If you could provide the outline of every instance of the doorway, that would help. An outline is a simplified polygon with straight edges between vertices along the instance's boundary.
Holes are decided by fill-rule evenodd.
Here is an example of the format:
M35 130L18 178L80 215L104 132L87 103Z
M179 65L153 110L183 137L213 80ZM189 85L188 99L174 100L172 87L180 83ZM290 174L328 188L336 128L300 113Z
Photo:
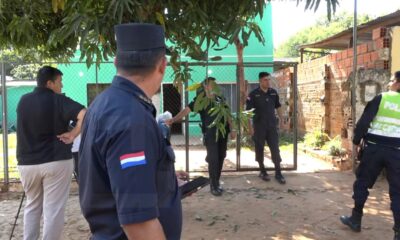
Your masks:
M182 108L181 94L179 92L177 88L173 86L174 85L169 83L167 84L163 84L163 90L162 88L163 96L163 109L164 111L168 111L174 116L179 113L179 112ZM182 123L180 122L178 123L174 123L171 127L171 134L182 134Z

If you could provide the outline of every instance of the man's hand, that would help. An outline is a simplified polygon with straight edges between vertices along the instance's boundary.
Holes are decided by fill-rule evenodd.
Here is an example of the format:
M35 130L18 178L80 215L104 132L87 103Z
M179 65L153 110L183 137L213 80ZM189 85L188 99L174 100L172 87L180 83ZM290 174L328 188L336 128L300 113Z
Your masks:
M361 149L361 144L357 144L359 145L355 145L356 150L357 154L358 154Z
M187 181L189 178L189 174L187 172L180 170L179 170L175 172L177 178L182 180Z
M254 130L253 126L250 126L249 128L249 132L250 136L253 136L254 134Z
M165 124L169 126L171 126L174 122L175 121L171 118L172 119L168 119L164 121Z
M357 144L359 145L355 145L356 153L357 160L361 160L362 156L362 150L363 152L362 145L363 144Z
M65 132L65 133L58 135L57 136L58 139L66 144L71 144L74 140L76 136L75 136L70 132Z
M186 184L189 179L189 175L188 173L184 171L179 170L175 172L177 179L178 185L179 187L185 184Z

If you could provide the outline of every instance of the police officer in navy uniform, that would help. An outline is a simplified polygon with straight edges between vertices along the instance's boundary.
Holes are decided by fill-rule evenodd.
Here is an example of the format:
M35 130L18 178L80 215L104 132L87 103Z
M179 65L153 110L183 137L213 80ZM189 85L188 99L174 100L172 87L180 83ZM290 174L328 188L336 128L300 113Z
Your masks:
M159 89L166 69L167 61L165 55L166 51L163 28L159 25L130 23L115 26L117 49L115 64L117 69L117 74L114 78L110 87L97 96L89 108L84 121L79 155L80 201L82 212L89 224L93 239L180 239L182 223L182 216L180 196L175 175L173 151L167 147L155 120L156 111L150 99Z
M394 225L393 229L395 233L394 240L400 240L400 71L397 71L389 84L389 91L378 95L367 104L361 117L357 123L354 133L353 141L359 151L362 139L364 143L363 153L356 174L356 180L353 186L353 192L354 206L351 216L340 216L341 222L357 232L361 231L361 221L363 214L363 208L369 194L368 188L372 188L377 178L383 169L386 169L387 178L389 185L389 193L391 201L391 209L393 213L394 221Z
M271 75L267 72L259 72L259 87L252 91L249 95L246 102L246 110L254 109L254 114L252 124L249 121L249 129L255 143L255 150L256 160L259 164L260 172L259 177L265 181L271 180L264 166L264 151L265 141L267 142L275 168L275 179L281 184L285 184L286 181L282 174L280 165L281 159L279 147L279 139L277 125L277 121L275 111L277 110L279 118L279 121L282 121L281 105L279 101L279 97L277 91L270 87Z
M220 179L224 161L226 156L228 135L231 131L231 138L235 138L235 132L231 130L231 121L229 118L225 125L225 134L219 133L217 139L217 132L218 130L216 126L211 126L216 118L217 115L212 115L210 111L217 103L229 109L223 97L216 94L218 86L216 84L216 79L212 77L208 77L203 81L202 86L197 91L196 97L189 103L187 107L182 110L174 117L166 123L171 124L180 120L191 112L195 110L195 103L199 94L206 94L203 96L214 100L203 109L197 110L200 115L203 137L207 152L206 161L208 164L208 168L210 180L210 191L213 196L222 196L223 190L220 185Z

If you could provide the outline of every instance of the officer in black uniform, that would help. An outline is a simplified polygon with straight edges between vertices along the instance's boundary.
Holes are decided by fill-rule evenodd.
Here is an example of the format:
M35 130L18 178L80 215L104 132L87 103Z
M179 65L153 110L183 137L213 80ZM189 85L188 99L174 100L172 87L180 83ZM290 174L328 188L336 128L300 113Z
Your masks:
M391 209L393 213L394 221L394 225L393 229L395 232L394 240L400 240L400 71L397 71L389 84L389 91L378 95L367 104L361 117L357 123L354 133L353 142L357 147L360 152L360 144L363 139L364 145L361 160L356 172L356 180L353 186L353 191L354 206L351 216L341 216L340 219L342 223L350 227L353 231L360 232L364 205L368 197L369 193L368 188L372 188L377 178L383 169L386 170L389 187L389 193L391 201Z
M150 99L159 89L165 72L167 61L165 55L164 31L161 26L150 24L143 24L130 23L115 26L117 49L115 64L117 69L117 74L114 78L111 86L98 96L90 106L83 125L82 137L79 155L80 201L82 212L89 224L93 239L180 239L182 222L181 204L174 167L174 159L173 152L167 146L155 120L156 111Z
M267 72L259 72L259 87L252 91L249 95L246 102L246 110L254 109L253 123L249 122L249 129L255 143L255 149L256 161L258 162L260 169L259 177L265 181L269 181L270 179L264 165L264 151L265 141L267 141L275 168L275 179L281 184L285 184L286 181L282 174L280 165L281 159L279 147L279 140L275 110L277 110L279 116L279 120L282 121L282 115L280 109L281 105L279 101L279 97L277 91L270 87L270 74Z
M228 135L230 131L231 120L228 120L225 126L226 134L224 135L220 133L216 139L217 131L218 131L217 126L209 127L214 121L217 115L211 115L210 110L217 104L223 105L224 107L229 108L225 102L223 97L215 94L217 88L216 79L212 77L208 77L203 81L202 86L198 89L196 97L190 102L186 108L185 108L169 121L168 124L178 121L189 114L191 111L195 111L195 103L198 95L203 93L206 97L214 99L208 106L198 111L200 115L203 137L207 152L206 160L208 164L208 168L210 180L210 192L215 196L222 196L223 190L220 185L220 178L223 166L224 160L226 156ZM231 138L235 137L234 130L231 133Z

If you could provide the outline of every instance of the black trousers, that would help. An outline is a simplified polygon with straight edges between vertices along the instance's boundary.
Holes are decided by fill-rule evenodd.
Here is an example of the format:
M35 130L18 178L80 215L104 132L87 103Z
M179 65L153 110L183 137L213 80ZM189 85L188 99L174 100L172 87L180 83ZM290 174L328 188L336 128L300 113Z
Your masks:
M282 160L280 155L279 144L279 140L278 131L276 127L268 128L265 126L259 126L262 124L255 124L254 129L254 134L253 139L255 143L255 149L256 161L259 163L261 171L265 171L264 165L263 160L264 162L264 151L265 141L266 141L270 150L272 160L275 166L275 171L280 171L280 163Z
M73 157L74 161L74 174L76 178L77 182L78 180L78 152L72 152Z
M361 206L363 207L368 197L369 193L368 189L373 187L382 170L385 169L387 174L387 178L389 185L389 194L391 201L391 209L393 213L395 225L395 229L400 229L400 150L382 145L369 143L367 142L359 165L356 171L356 180L353 186L353 198L355 202L355 206Z
M226 157L227 145L228 136L222 136L220 133L217 141L215 131L210 131L204 135L205 144L207 152L206 160L208 163L208 170L210 179L210 183L212 187L218 187L221 174L225 157Z

